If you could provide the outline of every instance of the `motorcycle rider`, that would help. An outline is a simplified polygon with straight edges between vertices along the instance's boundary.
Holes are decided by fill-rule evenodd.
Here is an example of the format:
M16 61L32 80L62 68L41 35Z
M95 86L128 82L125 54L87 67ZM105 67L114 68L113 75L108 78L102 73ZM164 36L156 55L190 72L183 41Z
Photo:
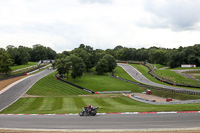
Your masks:
M89 106L85 107L87 109L85 109L87 113L91 113L91 110L93 107L90 103Z

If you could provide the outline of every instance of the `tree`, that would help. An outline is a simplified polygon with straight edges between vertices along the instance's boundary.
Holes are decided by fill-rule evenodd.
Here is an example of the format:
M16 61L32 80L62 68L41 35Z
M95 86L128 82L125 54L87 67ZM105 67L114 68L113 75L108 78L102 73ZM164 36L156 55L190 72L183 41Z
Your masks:
M187 59L189 64L198 64L198 59L194 54L190 54Z
M48 59L48 58L46 49L47 48L39 44L35 44L37 45L33 45L33 48L31 52L30 50L30 52L31 61L35 61L34 62L42 60Z
M30 57L27 49L29 48L23 46L19 46L17 49L17 51L15 59L15 64L20 65L29 63L28 62Z
M97 64L96 68L96 72L101 75L107 72L108 72L108 61L105 59L101 59Z
M84 50L85 49L79 48L76 49L71 52L78 57L79 57L84 61L86 68L85 66L86 70L87 71L93 67L94 67L94 64L92 64L92 55Z
M182 66L180 65L186 62L184 62L185 53L183 52L178 52L177 50L173 50L170 54L170 60L168 65L172 68L178 67Z
M113 72L113 71L117 65L115 58L112 56L107 54L102 58L106 60L107 60L108 64L108 72Z
M0 72L8 74L11 70L10 67L13 63L9 57L9 56L6 52L5 50L0 48Z
M62 75L67 74L67 79L68 81L68 76L70 68L72 63L70 58L68 55L67 57L59 59L58 58L55 62L55 67L56 67L59 74Z
M71 68L72 67L71 77L74 79L74 82L76 78L81 78L81 76L82 76L85 69L85 65L82 59L81 58L74 55L71 55L70 57L72 64Z
M95 63L93 64L97 65L98 62L104 57L105 53L104 51L100 49L96 49L94 52L94 58L93 56L94 60Z
M15 59L17 52L17 48L16 47L12 45L8 45L6 48L6 51L8 54L13 63L15 64Z
M27 64L30 58L29 52L30 50L28 47L20 46L17 48L11 45L10 45L8 46L7 47L7 52L14 63L15 64L19 65L26 64Z
M47 59L51 59L49 60L54 59L55 59L57 53L49 47L47 47L46 50L47 55Z

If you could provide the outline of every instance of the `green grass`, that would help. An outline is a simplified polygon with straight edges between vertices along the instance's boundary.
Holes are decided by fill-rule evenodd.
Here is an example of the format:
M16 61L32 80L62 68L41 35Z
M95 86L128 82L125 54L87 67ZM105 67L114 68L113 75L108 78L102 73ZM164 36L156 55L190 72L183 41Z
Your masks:
M182 100L187 100L196 99L200 99L200 96L198 95L191 95L180 93L175 93L166 91L158 90L151 89L151 94L157 96L165 98L170 98Z
M195 78L200 80L200 76L194 76Z
M167 67L167 66L159 64L153 64L157 69L161 69L162 68Z
M200 67L176 67L178 68L173 68L173 70L179 70L192 69L200 69Z
M28 64L22 65L12 66L11 69L13 71L19 69L25 68L31 66L37 65L37 62L28 62Z
M200 71L187 71L185 72L182 73L191 74L200 74Z
M187 111L200 110L200 104L191 104L169 105L152 105L139 102L131 99L120 94L90 94L58 80L54 76L55 72L54 72L39 80L26 94L41 96L39 97L33 97L21 98L16 102L10 106L0 113L3 114L50 114L79 113L83 107L91 104L94 106L98 106L99 108L98 113L108 112L135 112L158 111ZM147 88L142 88L132 84L113 78L108 75L95 75L93 69L90 73L85 73L82 78L77 80L74 83L95 91L125 90L131 90L134 92L142 92ZM174 99L196 99L200 96L194 96L155 90L152 89L152 94L161 96L166 98L170 97ZM128 74L121 68L117 67L114 72L119 75L126 78L130 78ZM147 68L137 64L137 69L143 72L149 71L145 69ZM73 81L71 78L70 80L72 83Z
M142 92L143 90L143 89L134 84L133 84L123 81L110 77L110 74L100 75L96 75L94 71L95 70L91 70L91 72L85 73L84 74L80 79L77 79L74 83L74 81L70 76L68 81L86 88L92 90L96 92L99 91L126 91L131 90L133 92Z
M181 84L183 83L189 85L193 85L200 86L200 82L198 82L192 79L187 78L173 71L174 70L178 70L176 69L166 69L162 70L158 69L155 71L154 72L154 73L164 78L165 79L173 81L175 81L175 83ZM190 71L192 72L187 71L189 72L184 72L187 73L198 73L198 71L194 72L196 71Z
M124 69L122 67L118 66L117 66L114 71L114 76L116 76L120 78L126 79L132 81L137 82L137 81L133 79L130 75L128 75Z
M61 81L56 79L54 75L55 75L56 72L54 72L50 74L41 79L35 84L34 83L33 87L26 93L30 95L47 96L63 96L74 95L89 94L89 93L75 87L65 83Z
M173 105L152 105L143 103L136 101L124 96L121 96L117 95L116 97L112 96L113 97L109 96L105 97L102 95L93 95L95 96L81 97L42 97L38 98L34 97L30 98L22 98L20 99L15 103L0 113L11 114L9 113L16 114L52 114L57 113L55 114L74 113L79 113L84 106L91 104L95 106L99 107L98 113L108 112L136 112L157 111L187 111L200 110L200 104L195 104Z

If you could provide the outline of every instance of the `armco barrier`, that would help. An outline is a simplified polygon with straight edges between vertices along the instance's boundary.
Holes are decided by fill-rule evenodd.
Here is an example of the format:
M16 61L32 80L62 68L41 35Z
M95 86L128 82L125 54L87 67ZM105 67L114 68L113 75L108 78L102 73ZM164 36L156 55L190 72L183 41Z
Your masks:
M28 75L34 72L33 71L35 72L36 70L38 71L38 69L42 69L44 67L34 68L34 69L30 69L30 70L28 70L26 73L24 72L24 73L15 74L16 75L8 76L8 77L0 78L0 81L7 80L7 79L15 78L20 76L25 76L25 75ZM44 66L45 67L45 66ZM46 67L47 67L47 66Z
M99 92L95 92L95 94L107 94L120 93L131 93L131 90L127 91L107 91Z
M56 73L55 76L57 79L61 81L76 87L90 93L92 94L96 93L94 91L84 88L80 86L67 81L62 79L58 76L56 75L59 73Z
M167 91L177 93L181 93L193 95L200 95L200 92L196 92L191 90L192 91L188 90L180 90L165 88L157 87L144 84L136 82L121 78L117 77L115 77L112 73L112 77L118 79L123 80L123 81L135 84L141 87L145 87L146 88L160 90Z
M200 103L200 99L194 100L190 100L176 101L162 102L158 102L151 100L149 100L141 98L135 96L129 95L128 97L137 101L149 104L157 105L161 105L174 104L187 104L196 103Z
M146 64L141 64L143 65L149 69L148 74L155 78L156 79L163 82L174 86L175 85L176 86L189 87L196 88L200 88L200 86L189 85L187 84L182 84L174 83L174 81L168 80L161 77L154 73L153 74L153 70L147 65L145 65L150 63L144 63Z
M29 75L40 70L41 69L45 68L52 65L53 64L48 64L50 65L47 65L43 67L37 69L33 71L26 73L26 75Z

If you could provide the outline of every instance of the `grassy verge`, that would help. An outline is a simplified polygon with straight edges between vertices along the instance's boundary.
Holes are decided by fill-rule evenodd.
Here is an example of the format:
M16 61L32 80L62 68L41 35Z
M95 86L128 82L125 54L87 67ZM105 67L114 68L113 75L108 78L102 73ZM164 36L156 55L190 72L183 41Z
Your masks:
M189 100L196 99L200 99L200 96L198 95L191 95L180 93L174 93L166 91L158 90L151 89L151 94L157 96L165 98L170 98L182 100Z
M162 68L167 67L167 66L159 64L153 64L157 69L161 69Z
M191 74L200 74L200 71L187 71L185 72L182 73Z
M156 111L183 111L196 110L200 110L200 104L195 104L173 105L151 105L135 101L127 97L123 96L115 95L117 96L108 96L104 97L104 95L94 95L96 96L88 97L46 97L34 98L36 97L28 98L22 98L8 108L2 112L0 113L4 113L9 114L9 113L20 114L52 114L57 113L55 114L72 113L79 113L84 106L91 104L94 106L98 106L99 108L98 112L100 113L107 112L135 112Z
M194 80L186 78L183 76L171 70L175 70L173 69L169 69L161 70L157 69L157 71L155 73L160 76L166 79L168 79L172 81L176 81L177 83L181 83L182 81L185 82L194 82Z
M195 76L195 78L200 80L200 76Z
M132 81L137 82L137 81L133 79L130 75L128 75L124 69L119 66L117 66L114 71L114 76L115 76L125 79Z
M37 62L28 62L28 64L22 65L12 66L11 69L13 71L19 69L25 68L31 66L37 65Z
M89 94L89 93L77 88L60 81L56 79L54 75L55 75L56 72L54 72L50 74L41 79L35 84L34 85L27 93L27 94L31 95L48 96L61 96L74 95Z
M144 91L138 86L137 85L126 82L110 77L110 74L100 75L96 75L94 71L95 70L91 70L91 72L85 73L84 74L80 79L77 79L74 83L74 81L70 76L68 80L69 81L73 83L81 86L94 91L124 91L131 90L133 92L140 92Z

